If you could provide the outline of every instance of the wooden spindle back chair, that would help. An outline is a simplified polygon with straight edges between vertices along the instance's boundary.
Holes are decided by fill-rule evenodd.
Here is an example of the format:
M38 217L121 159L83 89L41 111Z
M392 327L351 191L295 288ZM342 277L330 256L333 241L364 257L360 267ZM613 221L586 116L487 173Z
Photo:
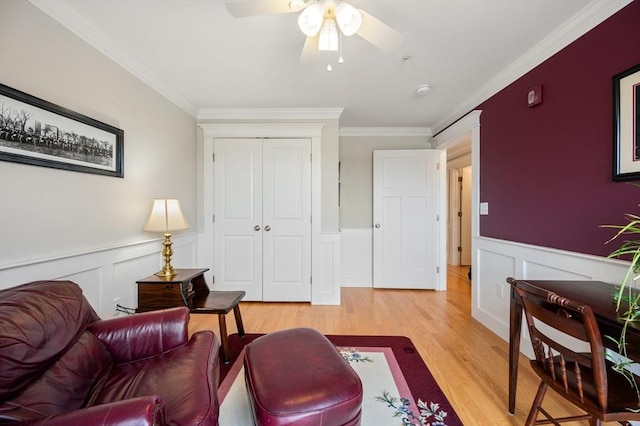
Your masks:
M594 314L589 306L583 305L543 289L532 287L523 288L516 286L514 290L522 305L535 355L535 359L530 361L532 368L541 379L540 385L529 414L526 425L557 423L580 420L589 420L590 425L600 425L602 421L617 421L640 420L640 414L632 412L629 408L638 408L638 396L633 386L622 374L612 371L612 365L606 358L603 342ZM541 406L548 386L552 388L558 393L585 412L586 414L555 419ZM538 326L542 323L589 345L589 352L578 352L560 343L546 334ZM537 420L539 412L547 418Z

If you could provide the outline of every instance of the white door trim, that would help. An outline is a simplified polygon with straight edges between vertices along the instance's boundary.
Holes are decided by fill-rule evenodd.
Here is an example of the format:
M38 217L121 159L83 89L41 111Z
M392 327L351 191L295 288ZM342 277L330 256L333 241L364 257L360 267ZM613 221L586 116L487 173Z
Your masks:
M434 137L432 141L433 148L448 150L467 142L470 138L471 142L472 191L472 221L471 225L472 237L472 278L473 282L472 289L472 317L477 318L478 312L480 294L479 289L482 285L479 279L478 269L478 254L476 248L477 239L479 238L479 206L481 198L480 189L480 122L481 110L474 110Z

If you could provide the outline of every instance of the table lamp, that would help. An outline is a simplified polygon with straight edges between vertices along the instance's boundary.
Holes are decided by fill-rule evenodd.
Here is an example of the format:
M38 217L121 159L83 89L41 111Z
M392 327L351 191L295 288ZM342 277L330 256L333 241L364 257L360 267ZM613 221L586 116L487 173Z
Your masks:
M172 278L175 274L175 270L170 264L172 253L170 236L170 232L173 231L188 229L189 226L184 217L178 199L154 199L152 209L148 219L143 228L144 231L155 232L164 232L164 238L162 254L164 260L164 268L154 275L159 277Z

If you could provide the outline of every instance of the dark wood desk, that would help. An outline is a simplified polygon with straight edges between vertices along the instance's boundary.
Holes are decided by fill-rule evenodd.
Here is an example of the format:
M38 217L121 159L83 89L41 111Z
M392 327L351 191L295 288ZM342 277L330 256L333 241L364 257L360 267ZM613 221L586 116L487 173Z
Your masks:
M142 312L180 306L185 306L189 308L191 313L202 314L217 314L219 322L222 357L224 364L230 361L228 345L226 321L226 315L233 309L239 336L244 336L244 330L239 303L245 295L245 291L210 291L203 274L210 269L206 269L176 269L176 275L169 278L153 275L137 281L138 289L138 307L135 312Z
M623 323L618 318L613 297L616 288L613 284L597 281L563 281L529 280L516 280L508 277L507 281L511 286L510 313L509 366L509 413L514 414L515 408L518 367L518 363L522 325L522 307L515 295L514 286L525 288L533 286L545 290L550 291L583 304L589 305L595 314L605 346L617 351L616 345L604 336L610 336L617 339L621 334ZM640 329L637 325L633 325L628 328L627 341L627 354L632 360L640 362Z

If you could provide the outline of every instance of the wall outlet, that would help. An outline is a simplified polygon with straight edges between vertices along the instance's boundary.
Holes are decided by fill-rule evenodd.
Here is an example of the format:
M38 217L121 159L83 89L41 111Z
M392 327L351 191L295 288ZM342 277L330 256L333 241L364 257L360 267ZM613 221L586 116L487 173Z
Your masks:
M499 298L503 298L504 296L504 286L500 283L496 283L495 286L495 290L496 294Z

